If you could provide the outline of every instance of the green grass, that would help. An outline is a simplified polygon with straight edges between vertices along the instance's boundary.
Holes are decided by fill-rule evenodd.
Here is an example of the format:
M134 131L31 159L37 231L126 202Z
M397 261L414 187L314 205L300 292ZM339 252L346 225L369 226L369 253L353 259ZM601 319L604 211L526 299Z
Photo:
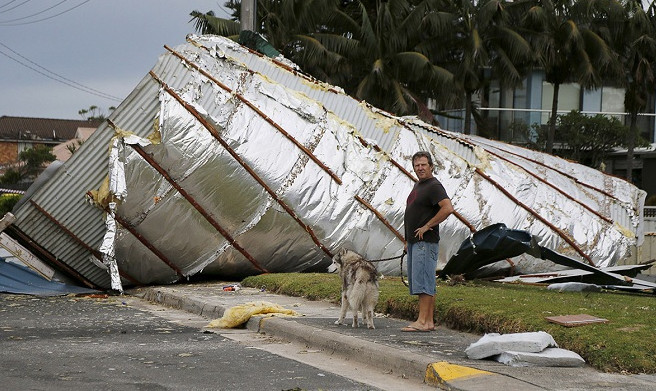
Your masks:
M506 333L544 331L552 335L560 347L577 352L592 366L605 372L638 373L656 373L656 298L652 296L607 292L561 292L549 291L543 286L492 283L475 281L453 286L438 280L435 318L438 323L451 328L480 334L493 332ZM317 273L277 273L248 277L241 283L245 286L264 288L272 292L294 296L302 296L312 300L326 300L339 303L340 282L337 275ZM409 295L407 289L398 278L387 278L380 281L380 295L376 312L385 313L397 318L414 320L417 312L417 298ZM608 319L609 323L588 325L570 328L547 322L545 316L588 314Z

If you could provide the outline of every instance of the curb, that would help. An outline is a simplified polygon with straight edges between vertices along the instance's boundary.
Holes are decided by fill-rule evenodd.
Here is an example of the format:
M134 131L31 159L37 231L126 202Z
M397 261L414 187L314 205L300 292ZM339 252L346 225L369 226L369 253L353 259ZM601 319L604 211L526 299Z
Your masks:
M503 389L529 391L532 390L544 390L544 388L504 375L465 366L457 365L443 361L429 364L424 381L427 384L437 386L443 389L449 390L478 391L499 390Z
M253 316L246 322L246 328L251 331L274 336L304 344L308 347L322 350L330 354L335 354L347 360L355 359L361 363L375 366L407 378L423 379L424 383L447 390L458 391L479 391L497 389L543 390L545 389L505 375L449 363L445 361L436 362L430 357L411 352L402 352L386 345L374 343L351 336L298 323L291 318L282 318L262 316ZM129 293L135 296L156 303L210 318L221 318L227 308L168 288L166 292L155 288L147 288L139 292Z
M360 362L375 366L386 372L397 374L402 377L420 379L424 377L431 358L426 356L410 352L403 352L402 357L398 350L382 344L377 344L354 337L301 324L291 318L253 317L247 324L247 329L302 343L314 349L319 349L330 354L334 354L349 360L355 359Z

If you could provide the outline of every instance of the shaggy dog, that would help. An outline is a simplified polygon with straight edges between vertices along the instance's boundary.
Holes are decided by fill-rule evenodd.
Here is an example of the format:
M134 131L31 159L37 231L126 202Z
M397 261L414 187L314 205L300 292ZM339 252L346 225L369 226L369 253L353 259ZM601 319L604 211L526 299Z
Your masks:
M358 311L361 311L363 320L371 330L375 328L373 320L374 309L379 297L379 293L377 275L377 271L374 265L352 250L342 249L332 258L332 263L328 268L328 272L332 273L338 272L342 281L341 304L341 311L339 319L334 324L342 324L349 306L353 314L353 320L352 327L358 327Z

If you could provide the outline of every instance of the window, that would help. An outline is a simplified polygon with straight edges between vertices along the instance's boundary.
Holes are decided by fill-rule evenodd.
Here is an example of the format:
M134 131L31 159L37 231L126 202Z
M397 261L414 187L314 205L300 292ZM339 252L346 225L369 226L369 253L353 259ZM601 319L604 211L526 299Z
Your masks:
M573 110L580 110L580 99L581 87L577 84L572 83L568 84L561 84L559 89L558 104L558 113L567 113ZM550 113L552 108L553 94L554 89L552 84L545 81L543 81L542 96L542 109L547 111L542 111L541 124L548 124L550 117Z

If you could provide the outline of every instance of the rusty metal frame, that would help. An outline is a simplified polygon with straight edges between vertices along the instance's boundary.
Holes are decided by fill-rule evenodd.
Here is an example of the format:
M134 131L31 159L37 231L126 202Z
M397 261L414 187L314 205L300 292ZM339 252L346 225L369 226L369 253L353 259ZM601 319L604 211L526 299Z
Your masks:
M399 163L377 145L368 142L360 136L355 135L365 147L371 147L376 151L384 154L394 166L416 183L417 179ZM228 92L233 93L231 89L220 82L186 58L165 45L165 48L178 58L184 61L207 77ZM399 239L405 243L403 236L399 234L397 230L391 226L387 220L371 205L367 203L365 206L373 212ZM471 232L477 231L472 224L460 214L454 211L454 215L469 228ZM275 64L299 76L310 80L304 74L299 74L285 65L273 59ZM187 38L187 40L196 46L201 47L207 51L208 50L197 42ZM276 125L273 125L278 129L285 134L287 133ZM356 195L356 199L361 202L365 201ZM253 54L262 55L247 48ZM241 95L235 94L239 99L243 101ZM266 114L260 113L267 120ZM340 185L342 182L334 178ZM253 107L253 109L259 112L259 109ZM329 256L333 256L325 250ZM314 155L308 155L312 158Z
M376 217L396 235L398 239L405 243L404 237L390 224L388 220L369 203L359 196L355 194L354 198L376 215Z
M570 195L554 185L540 177L536 174L502 156L494 152L490 151L486 149L486 153L487 152L496 157L500 159L521 169L527 173L558 192L565 197L574 202L580 205L584 208L609 224L613 224L613 220L607 217L602 215L597 211L580 201L576 199ZM585 185L574 178L570 176L570 178L583 185ZM518 155L512 154L516 156ZM615 197L611 197L615 199ZM531 161L530 159L527 160Z
M121 226L127 230L163 262L173 270L180 278L184 278L182 271L162 253L148 241L130 224L121 218L118 214L114 213L114 218ZM98 203L94 204L104 211L105 213L110 214L110 210ZM87 196L93 199L91 192L87 192Z
M301 150L314 162L319 166L336 182L341 185L342 183L341 179L329 168L314 155L313 152L308 149L263 112L256 106L242 95L233 90L229 87L222 83L210 74L191 61L175 51L166 45L164 47L175 56L196 70L221 88L239 99L243 103L254 111L268 123L282 134ZM153 75L151 70L151 75Z
M258 263L242 246L238 244L232 236L185 190L150 156L138 145L130 145L141 157L163 177L202 215L230 244L233 247L243 255L248 261L252 263L254 267L265 273L269 272Z
M306 225L296 214L293 209L286 204L264 181L221 137L218 131L195 109L175 93L167 84L151 71L150 75L161 85L163 89L175 99L207 129L208 131L221 145L265 190L306 232L310 235L314 243L326 253L331 259L333 255L329 249L321 243L310 226Z
M102 256L100 252L96 250L86 243L60 222L32 199L31 198L30 202L33 206L49 220L58 227L66 234L95 257L102 262ZM119 274L124 278L136 285L143 285L143 284L126 272L119 269Z
M394 159L386 152L376 144L368 143L362 136L356 136L361 143L366 147L372 147L375 151L383 154L389 159L391 163L416 183L417 179L399 163Z
M516 198L501 185L495 181L481 170L476 168L475 172L484 178L515 203L530 213L560 236L564 240L580 255L592 266L596 266L589 256L583 252L579 246L560 229L548 221L529 206L523 203Z

